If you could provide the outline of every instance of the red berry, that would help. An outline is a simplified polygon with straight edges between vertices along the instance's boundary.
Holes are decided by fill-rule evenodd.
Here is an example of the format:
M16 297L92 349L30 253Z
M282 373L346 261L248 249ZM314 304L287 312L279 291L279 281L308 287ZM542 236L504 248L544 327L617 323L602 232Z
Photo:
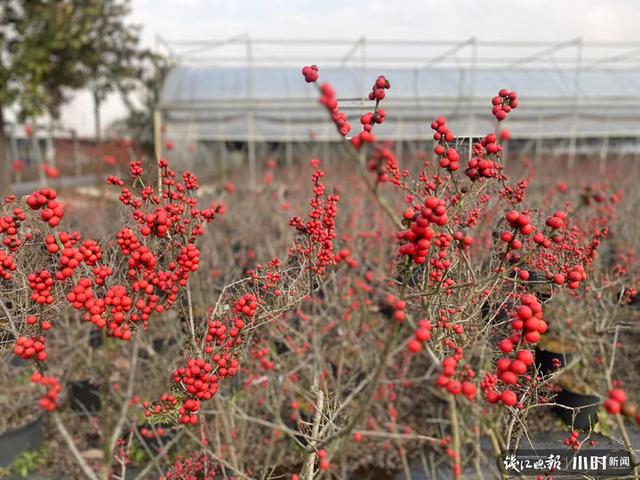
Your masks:
M621 404L617 401L613 399L610 398L604 401L604 406L606 410L609 414L616 415L620 413L621 409Z
M504 405L508 406L512 406L516 405L517 401L517 397L515 393L513 391L509 390L505 390L501 395L501 399Z

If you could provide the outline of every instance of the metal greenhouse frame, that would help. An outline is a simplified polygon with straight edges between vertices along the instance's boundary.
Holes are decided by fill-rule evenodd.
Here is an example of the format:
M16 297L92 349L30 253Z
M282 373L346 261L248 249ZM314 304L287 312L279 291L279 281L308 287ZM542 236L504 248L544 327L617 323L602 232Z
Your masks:
M495 127L490 114L489 98L502 86L518 90L523 108L509 118L509 127L520 150L535 156L551 149L566 156L571 167L583 152L604 158L611 152L637 155L640 150L640 42L594 42L576 38L560 42L534 41L485 41L473 37L460 41L383 39L362 37L355 39L316 39L254 38L246 34L224 39L195 41L157 39L157 47L165 50L176 65L165 83L159 111L166 137L174 141L182 159L193 163L202 162L211 167L210 157L215 155L223 164L248 160L252 173L259 156L280 156L290 164L298 155L331 154L339 138L310 88L299 75L300 66L316 62L338 92L341 109L346 111L356 130L359 116L372 107L365 97L376 74L384 73L402 85L383 101L389 117L379 135L394 142L398 153L415 153L431 140L430 121L441 113L453 119L454 130L461 138L480 136Z

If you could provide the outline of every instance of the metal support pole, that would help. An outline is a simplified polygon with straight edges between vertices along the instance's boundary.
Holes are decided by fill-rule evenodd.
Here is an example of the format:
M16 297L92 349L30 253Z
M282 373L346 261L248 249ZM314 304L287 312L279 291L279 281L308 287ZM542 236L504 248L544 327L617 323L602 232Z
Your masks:
M51 122L49 122L46 133L45 142L45 158L47 163L52 166L56 168L55 150L53 142L53 126Z
M16 123L12 123L11 134L9 139L11 158L11 162L19 158L19 150L17 142L17 131L18 127Z
M395 148L395 155L397 160L401 165L403 154L403 143L402 138L404 123L403 123L402 116L398 121L398 125L396 137Z
M246 95L249 102L246 116L247 128L247 154L248 158L250 182L252 186L256 186L256 161L255 138L255 129L254 122L253 105L251 101L252 97L252 71L253 67L251 38L248 34L246 37Z
M45 173L42 158L42 154L38 138L38 130L36 122L34 121L32 130L31 135L31 140L33 151L35 157L39 172L39 177L41 186L46 187L47 185L47 177Z
M163 132L162 121L162 113L160 109L156 109L154 112L154 144L156 165L157 177L157 186L158 194L162 194L162 178L160 169L159 162L162 157L163 140L162 130Z
M291 129L291 124L290 119L291 118L287 117L287 127L286 129L287 135L285 143L285 156L286 166L289 171L293 167L293 151Z
M78 135L75 129L71 129L72 147L73 154L74 172L77 178L81 175L81 167L79 155Z
M11 157L6 165L0 166L0 168L5 168L9 179L9 187L12 182L12 173L13 169L8 165L13 163L14 161L19 159L19 150L17 140L17 124L13 122L12 126L11 131L9 138L9 142L10 150ZM19 171L15 173L15 180L18 184L22 179L22 173Z
M577 141L580 100L581 74L583 51L583 39L578 37L575 41L576 49L576 55L574 77L574 96L571 131L569 149L569 157L568 162L569 170L572 171L575 165L575 161Z
M366 73L367 63L366 38L364 35L360 40L360 67L361 69L359 90L363 92L365 91L366 85L367 71Z
M610 143L609 126L611 118L609 114L605 126L605 132L604 136L601 140L601 146L599 160L599 173L603 176L606 170L606 162Z
M537 165L539 162L543 147L543 124L544 126L543 117L543 113L541 112L538 117L538 136L535 142L534 157L534 163Z
M471 47L471 56L469 72L469 84L468 103L470 106L470 115L468 129L468 135L473 136L475 135L475 112L473 108L473 99L475 95L475 82L477 63L477 39L474 37L470 39L469 43Z

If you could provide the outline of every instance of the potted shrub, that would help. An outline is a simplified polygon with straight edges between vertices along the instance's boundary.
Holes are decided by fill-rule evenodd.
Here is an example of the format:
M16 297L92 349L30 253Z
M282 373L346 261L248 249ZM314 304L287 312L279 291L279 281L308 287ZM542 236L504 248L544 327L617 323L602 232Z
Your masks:
M81 380L69 384L68 389L69 401L72 409L77 412L86 413L94 415L101 410L101 403L99 387L88 380Z
M542 375L549 375L566 366L571 360L577 350L576 346L568 342L553 338L554 337L544 336L536 347L535 352L536 366Z
M586 382L578 380L576 376L568 374L563 374L558 383L560 390L556 396L555 401L557 405L555 409L556 414L567 424L576 429L585 430L592 428L596 423L598 419L597 413L601 402L601 398L596 393Z
M8 430L0 434L0 467L5 468L12 464L17 457L21 454L28 451L38 450L43 445L44 431L44 415L40 415L16 428Z

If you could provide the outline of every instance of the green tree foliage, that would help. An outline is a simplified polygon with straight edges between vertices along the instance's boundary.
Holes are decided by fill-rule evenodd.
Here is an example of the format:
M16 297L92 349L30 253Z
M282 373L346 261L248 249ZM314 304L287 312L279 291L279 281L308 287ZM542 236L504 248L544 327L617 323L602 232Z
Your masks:
M6 143L3 113L7 107L15 106L20 120L34 119L46 113L55 119L59 117L60 110L72 91L88 87L93 95L95 107L96 137L100 132L100 106L110 92L131 90L130 83L142 81L141 68L151 54L139 47L139 29L126 21L130 11L129 0L1 0L0 5L0 194L7 194L9 185L9 160L6 155Z
M146 51L136 57L136 69L139 75L134 79L124 79L118 83L118 88L128 112L126 119L113 123L112 127L114 131L121 135L129 134L136 139L144 152L153 157L154 152L154 113L159 102L162 86L166 77L173 65L171 61L165 57L149 51Z

